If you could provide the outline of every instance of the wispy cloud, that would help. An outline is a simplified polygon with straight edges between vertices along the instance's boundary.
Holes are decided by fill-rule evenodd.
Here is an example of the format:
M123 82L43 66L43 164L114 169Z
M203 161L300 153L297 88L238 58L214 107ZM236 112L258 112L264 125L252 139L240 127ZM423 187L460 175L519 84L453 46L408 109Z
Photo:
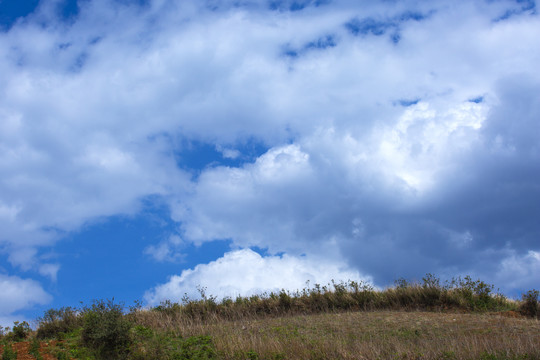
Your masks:
M185 254L181 252L184 243L180 237L176 235L172 235L166 240L162 241L156 245L151 245L145 248L144 253L150 256L155 260L159 262L181 262L185 258Z

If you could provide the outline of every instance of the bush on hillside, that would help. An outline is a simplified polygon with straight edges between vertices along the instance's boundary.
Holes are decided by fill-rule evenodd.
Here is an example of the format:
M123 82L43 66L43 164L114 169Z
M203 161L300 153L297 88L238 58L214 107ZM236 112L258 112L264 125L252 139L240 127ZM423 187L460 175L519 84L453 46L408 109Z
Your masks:
M47 310L42 318L38 319L38 327L36 336L40 339L48 339L53 338L62 339L65 334L74 331L82 326L82 318L76 309L69 307L63 307L59 309L51 309Z
M123 305L115 304L113 300L106 301L100 300L93 303L91 307L88 307L83 310L83 325L81 333L81 340L82 344L93 351L98 359L123 359L127 357L131 343L130 331L132 324L123 316Z
M29 335L31 330L29 324L25 321L21 322L15 321L10 336L13 340L17 342L26 339Z
M540 305L539 300L540 292L533 289L522 295L522 302L519 309L520 313L524 315L529 317L538 318L540 311Z

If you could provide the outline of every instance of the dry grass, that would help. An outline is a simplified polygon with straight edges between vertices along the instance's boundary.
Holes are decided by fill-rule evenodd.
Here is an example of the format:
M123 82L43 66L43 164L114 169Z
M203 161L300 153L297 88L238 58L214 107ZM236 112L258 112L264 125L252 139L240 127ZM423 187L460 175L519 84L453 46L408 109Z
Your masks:
M527 359L540 359L540 321L530 319L514 318L491 314L474 314L379 311L375 312L360 312L308 315L246 321L232 321L209 324L194 324L175 329L183 336L211 335L221 359L245 359L250 357L264 359L445 359L518 358L527 354Z
M229 321L216 319L203 322L169 317L157 312L141 312L139 321L149 327L158 328L183 337L209 335L213 340L220 358L227 359L505 359L540 359L540 322L535 319L525 318L512 311L496 313L458 313L414 311L374 311L370 312L349 312L286 316L270 318L247 318L243 320Z
M325 286L316 285L293 293L284 291L247 297L218 299L205 294L205 290L201 288L201 298L193 300L184 297L180 303L166 301L159 306L145 310L139 306L130 308L129 313L122 315L122 307L110 301L99 301L80 310L68 308L48 311L39 322L37 338L68 338L76 340L84 333L95 334L99 340L90 352L97 354L105 338L111 341L110 348L118 348L117 354L123 354L126 359L147 360L239 359L471 359L487 360L520 359L540 359L540 307L538 291L532 290L524 295L522 301L512 301L500 294L493 294L493 286L469 277L454 279L443 284L433 275L427 274L422 283L412 283L402 279L396 281L396 286L379 291L364 283L348 282L334 282ZM71 350L86 355L80 341L74 341ZM90 321L103 318L108 320Z

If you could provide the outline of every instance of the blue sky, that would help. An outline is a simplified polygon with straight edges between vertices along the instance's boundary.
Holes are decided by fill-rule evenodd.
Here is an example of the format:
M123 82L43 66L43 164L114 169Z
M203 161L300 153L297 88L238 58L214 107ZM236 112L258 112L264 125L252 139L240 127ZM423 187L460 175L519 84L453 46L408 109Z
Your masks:
M0 325L38 317L47 309L112 297L129 305L137 299L152 307L164 299L179 300L185 293L196 297L198 285L217 296L247 295L258 292L302 288L306 282L327 284L331 280L364 280L384 288L400 277L419 279L428 272L447 278L468 274L494 284L511 297L540 286L540 70L540 21L535 1L493 0L380 1L152 0L0 0Z

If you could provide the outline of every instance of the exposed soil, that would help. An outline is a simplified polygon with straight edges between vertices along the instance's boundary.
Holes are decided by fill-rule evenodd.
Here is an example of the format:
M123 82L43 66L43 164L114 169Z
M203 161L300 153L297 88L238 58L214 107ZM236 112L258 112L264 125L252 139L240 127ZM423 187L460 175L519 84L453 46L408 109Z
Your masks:
M497 315L509 318L527 318L518 312L514 311L503 311L501 312L492 313L492 315Z
M23 342L14 343L11 345L13 350L17 352L17 360L35 360L35 357L29 353L30 346L30 342L25 341ZM55 341L51 341L47 342L41 342L40 345L39 352L42 356L44 360L55 360L55 357L49 353L50 348L54 346L54 345L59 342ZM4 350L4 346L0 346L0 355L2 355Z

